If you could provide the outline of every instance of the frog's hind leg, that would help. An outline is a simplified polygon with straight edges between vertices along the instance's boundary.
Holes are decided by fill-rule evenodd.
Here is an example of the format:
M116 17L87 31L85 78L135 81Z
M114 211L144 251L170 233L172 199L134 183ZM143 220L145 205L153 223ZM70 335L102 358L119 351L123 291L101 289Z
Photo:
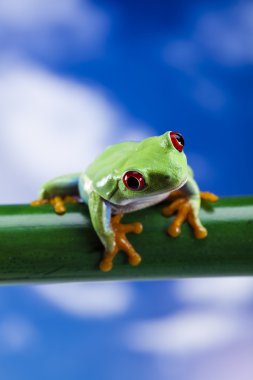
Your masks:
M180 235L181 231L182 224L186 221L189 223L193 230L194 234L197 239L203 239L207 237L208 233L207 229L203 226L199 217L200 204L202 199L209 201L214 202L218 200L217 196L211 193L201 193L195 181L192 177L189 177L188 181L184 187L179 191L173 192L169 198L170 205L163 208L163 215L168 216L176 214L175 218L171 224L168 229L168 234L173 237L177 237Z
M64 197L60 196L56 196L51 198L45 199L39 199L32 202L31 205L32 206L34 207L43 205L48 204L52 205L54 209L54 210L58 215L62 215L66 213L67 210L66 209L65 205L68 204L74 204L78 203L78 201L77 197L71 196L66 196Z
M77 174L72 174L64 176L58 177L50 181L43 185L40 191L39 199L32 202L31 205L34 206L40 206L46 204L51 204L57 214L61 215L65 213L66 209L65 204L70 204L77 203L79 195L78 187L80 175L79 173L75 173Z
M142 224L137 222L129 224L122 224L120 223L123 217L123 214L119 214L111 218L111 225L114 233L115 239L115 248L111 251L106 251L103 259L100 264L100 269L105 272L110 271L113 265L113 260L116 255L119 251L123 251L127 254L129 263L133 266L138 266L141 262L141 258L127 238L126 234L131 232L133 233L140 234L143 230Z
M170 216L177 212L177 214L168 229L168 234L172 237L176 237L180 236L182 224L186 221L190 224L193 229L195 237L198 239L204 239L208 233L206 229L202 224L199 218L198 213L198 209L197 205L198 199L194 200L184 196L175 200L168 206L163 209L163 216Z

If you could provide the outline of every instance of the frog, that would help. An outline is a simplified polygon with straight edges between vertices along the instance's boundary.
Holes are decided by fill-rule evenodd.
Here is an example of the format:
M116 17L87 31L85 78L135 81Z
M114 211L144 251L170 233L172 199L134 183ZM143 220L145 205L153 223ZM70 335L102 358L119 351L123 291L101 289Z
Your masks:
M92 225L105 250L99 267L102 272L109 272L113 267L115 257L121 250L127 254L129 265L138 266L142 260L141 256L129 241L126 235L130 233L140 234L143 230L142 222L137 222L125 224L121 223L124 214L144 209L168 200L169 204L163 207L162 212L165 217L175 216L167 231L168 235L173 238L179 237L184 222L188 222L192 229L196 239L203 239L207 237L208 231L203 225L199 217L202 199L213 202L219 198L212 193L200 191L191 168L188 164L185 152L185 140L180 132L168 131L160 135L146 138L138 142L134 141L121 142L110 146L101 153L84 171L57 177L47 182L41 187L38 200L32 202L32 206L40 206L46 204L51 204L57 214L62 215L67 211L66 206L69 203L84 202L88 207Z

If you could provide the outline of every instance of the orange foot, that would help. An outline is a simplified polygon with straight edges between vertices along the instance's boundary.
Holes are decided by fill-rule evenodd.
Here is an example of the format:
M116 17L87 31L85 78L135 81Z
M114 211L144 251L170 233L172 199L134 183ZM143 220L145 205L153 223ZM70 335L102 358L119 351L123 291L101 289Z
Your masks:
M179 191L170 194L172 195L168 198L173 202L168 206L163 209L163 216L169 216L177 212L177 214L174 220L168 229L168 234L173 237L178 237L181 232L181 228L182 224L186 221L190 224L193 229L195 237L198 239L203 239L207 237L208 233L206 229L202 224L194 207L192 200ZM201 199L209 201L214 202L218 200L217 196L211 193L205 192L200 194Z
M65 204L73 204L78 203L77 199L75 197L71 196L67 196L63 197L57 196L58 197L54 197L47 199L42 199L36 200L31 203L31 206L40 206L46 204L51 204L57 214L62 215L65 213L66 213L66 209Z
M100 266L101 271L106 272L110 271L113 266L113 260L117 253L122 250L128 255L128 259L129 263L133 266L138 266L141 262L141 258L139 254L135 250L131 244L128 240L126 236L127 233L132 232L136 234L140 234L143 230L142 224L138 222L124 225L120 223L121 219L123 218L123 214L118 214L112 218L111 223L115 236L115 245L114 249L110 252L105 252L105 258L101 261Z

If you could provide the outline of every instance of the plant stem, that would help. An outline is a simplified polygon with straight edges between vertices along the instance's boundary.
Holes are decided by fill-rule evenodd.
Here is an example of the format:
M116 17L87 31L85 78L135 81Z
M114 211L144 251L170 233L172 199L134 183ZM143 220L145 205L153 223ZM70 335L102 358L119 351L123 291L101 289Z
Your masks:
M27 205L5 206L0 206L0 283L20 283L37 282L42 283L85 280L140 279L152 279L205 276L242 275L253 275L253 196L248 197L224 198L217 202L214 207L201 211L201 220L210 233L206 240L195 240L189 225L183 225L182 234L178 239L170 238L166 233L167 228L173 218L166 218L161 215L162 204L157 206L124 216L123 223L138 221L143 222L144 232L140 235L128 235L129 239L142 257L142 264L137 267L132 267L128 264L126 255L121 251L115 260L113 270L108 273L102 273L98 268L99 262L103 254L103 248L91 226L88 209L85 205L69 205L68 213L63 216L57 216L49 205L34 208Z

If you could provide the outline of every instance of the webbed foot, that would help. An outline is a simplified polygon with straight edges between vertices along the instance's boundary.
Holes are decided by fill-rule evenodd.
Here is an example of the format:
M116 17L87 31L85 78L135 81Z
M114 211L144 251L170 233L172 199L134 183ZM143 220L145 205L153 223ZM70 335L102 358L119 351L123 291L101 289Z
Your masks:
M198 239L203 239L207 237L208 233L207 229L203 226L199 218L198 211L198 207L196 207L196 198L192 197L188 197L178 190L177 192L172 193L168 199L173 202L170 205L163 208L163 215L167 217L177 213L176 217L168 229L168 234L173 237L178 237L181 232L181 227L184 222L187 221L193 229L195 237ZM212 202L218 201L218 197L211 193L205 192L200 194L200 199L206 200Z
M134 248L128 240L126 234L131 232L136 234L140 234L143 230L143 227L141 223L121 224L120 222L123 217L122 213L112 217L111 223L115 236L115 245L113 250L109 252L105 252L105 258L101 261L100 266L101 271L106 272L110 271L113 266L113 260L116 255L119 251L124 251L128 255L128 259L129 263L133 266L137 266L141 263L141 259L140 255L136 252Z
M65 204L73 204L78 203L78 199L77 201L76 197L70 196L63 196L65 197L56 196L56 197L41 199L36 200L31 203L31 206L40 206L46 204L50 204L53 206L54 210L57 214L62 215L65 213L66 213L66 209Z

